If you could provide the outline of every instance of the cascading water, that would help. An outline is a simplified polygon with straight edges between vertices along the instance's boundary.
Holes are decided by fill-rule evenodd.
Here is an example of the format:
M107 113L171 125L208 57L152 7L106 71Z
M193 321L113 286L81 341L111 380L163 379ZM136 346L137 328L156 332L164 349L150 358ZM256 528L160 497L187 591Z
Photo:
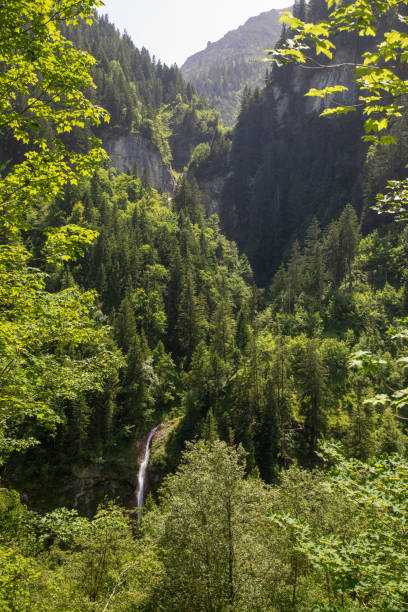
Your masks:
M156 432L161 426L161 423L152 429L149 434L146 445L144 457L139 469L138 478L138 488L137 499L138 515L138 519L140 519L142 514L142 510L144 503L145 479L147 468L149 463L151 447L152 439Z

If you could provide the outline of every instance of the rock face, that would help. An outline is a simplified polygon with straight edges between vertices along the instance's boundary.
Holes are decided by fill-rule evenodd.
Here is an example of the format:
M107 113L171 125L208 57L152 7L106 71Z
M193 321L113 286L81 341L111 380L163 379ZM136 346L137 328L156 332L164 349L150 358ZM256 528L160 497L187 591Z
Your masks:
M102 141L114 167L120 172L132 172L136 165L140 177L146 167L148 169L152 186L161 193L166 193L173 194L176 185L176 181L170 170L164 163L160 153L149 141L139 134L125 134L121 135L109 136Z
M73 465L70 477L65 481L62 493L64 500L69 500L69 504L87 516L92 516L96 513L98 505L107 497L121 499L127 507L132 508L136 507L136 497L138 481L138 472L144 453L147 438L147 434L137 442L129 456L126 468L118 469L118 466L108 462L90 463L85 466Z
M326 108L336 105L355 105L358 101L359 91L353 77L353 70L350 66L369 46L363 48L358 36L353 33L348 33L337 37L336 42L336 49L331 62L338 68L314 70L306 70L299 66L291 66L277 74L271 88L272 95L270 103L274 105L279 129L286 129L294 123L293 112L293 103L297 103L297 110L307 120L312 115L316 117ZM349 90L334 95L335 105L332 98L305 97L305 93L310 89L323 89L328 86L345 85Z
M323 228L339 217L346 204L351 203L360 214L361 210L360 182L362 169L366 158L367 146L361 139L363 117L359 111L344 116L318 117L325 107L358 104L358 90L351 66L368 48L354 33L344 33L336 40L337 50L330 65L313 70L294 65L287 65L274 70L263 90L246 97L234 131L230 162L221 199L220 214L222 227L228 238L236 242L240 250L247 254L259 285L268 286L281 263L283 254L288 257L295 240L303 242L307 230L315 217ZM344 85L350 89L325 99L304 96L309 89Z
M198 179L198 183L200 188L202 202L207 216L214 214L219 214L220 209L221 207L222 195L225 183L228 177L224 176L216 176L211 179L207 180Z
M97 463L91 463L85 467L73 465L71 477L66 481L63 492L63 500L70 500L70 504L86 516L92 516L96 513L98 506L107 497L121 499L127 509L133 510L137 507L138 476L144 457L149 434L144 434L135 445L129 456L126 468L113 465L108 462ZM164 422L155 433L151 442L156 445L156 454L163 454L163 464L156 460L156 465L152 466L150 460L147 467L145 486L145 495L156 490L159 483L165 475L165 445L172 426L172 422Z

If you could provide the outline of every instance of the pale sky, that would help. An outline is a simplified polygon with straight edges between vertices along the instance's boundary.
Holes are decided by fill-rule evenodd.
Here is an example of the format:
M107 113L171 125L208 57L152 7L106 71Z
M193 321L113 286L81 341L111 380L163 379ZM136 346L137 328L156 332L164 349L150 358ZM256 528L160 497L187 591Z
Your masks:
M236 28L241 25L249 18L274 8L285 8L293 3L287 0L207 0L117 0L105 0L105 6L99 9L99 13L107 13L111 21L122 31L126 29L137 47L146 47L152 55L169 65L177 63L180 67L190 55L206 47L208 41L214 42L220 38L228 31Z

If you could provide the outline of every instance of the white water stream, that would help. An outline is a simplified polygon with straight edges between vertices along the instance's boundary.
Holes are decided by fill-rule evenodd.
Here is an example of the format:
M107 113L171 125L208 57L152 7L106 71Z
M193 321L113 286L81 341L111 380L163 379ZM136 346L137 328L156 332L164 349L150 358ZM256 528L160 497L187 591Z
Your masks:
M140 519L142 514L142 510L144 503L145 479L147 468L149 463L151 447L152 439L156 432L161 426L161 423L152 429L149 434L146 444L144 457L139 469L138 476L138 486L137 499L138 515L138 519Z

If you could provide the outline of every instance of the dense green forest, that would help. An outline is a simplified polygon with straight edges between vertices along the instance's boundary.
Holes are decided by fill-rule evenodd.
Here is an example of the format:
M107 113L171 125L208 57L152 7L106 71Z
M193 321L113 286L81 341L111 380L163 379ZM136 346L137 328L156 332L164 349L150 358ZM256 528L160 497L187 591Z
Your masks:
M408 386L407 373L408 248L406 166L408 142L405 108L391 104L387 95L404 95L406 84L396 70L392 92L385 83L380 58L407 61L405 30L394 31L367 62L362 76L369 91L363 103L376 109L366 114L328 119L312 116L305 126L300 94L293 97L293 126L280 126L271 91L287 83L296 67L273 68L265 88L244 94L236 130L223 129L218 115L183 79L179 70L157 62L94 12L100 2L14 0L2 8L0 45L0 128L3 146L0 185L0 610L9 611L300 611L405 610L407 603ZM174 198L153 189L148 172L116 172L97 138L107 134L138 133L152 141L179 178ZM302 61L305 40L329 52L328 33L317 21L330 15L323 1L295 5L295 18L312 20L305 35L299 20L281 38L276 62ZM333 30L376 28L370 4L332 6ZM149 494L140 520L135 505L136 478L149 431L160 423L150 456ZM207 214L201 184L226 176L220 217ZM376 8L381 16L394 8L390 1ZM374 138L361 144L361 131Z
M64 33L74 42L75 46L90 53L98 61L92 73L96 88L91 96L91 100L109 111L110 119L108 130L109 134L134 132L143 135L157 147L166 163L180 173L189 160L195 146L203 142L210 142L220 123L219 114L210 107L204 98L198 96L193 86L185 81L180 70L175 65L170 67L152 58L145 48L137 49L127 34L121 35L105 16L99 18L91 28L85 22L74 28L68 27ZM100 130L97 134L103 137L107 128Z

